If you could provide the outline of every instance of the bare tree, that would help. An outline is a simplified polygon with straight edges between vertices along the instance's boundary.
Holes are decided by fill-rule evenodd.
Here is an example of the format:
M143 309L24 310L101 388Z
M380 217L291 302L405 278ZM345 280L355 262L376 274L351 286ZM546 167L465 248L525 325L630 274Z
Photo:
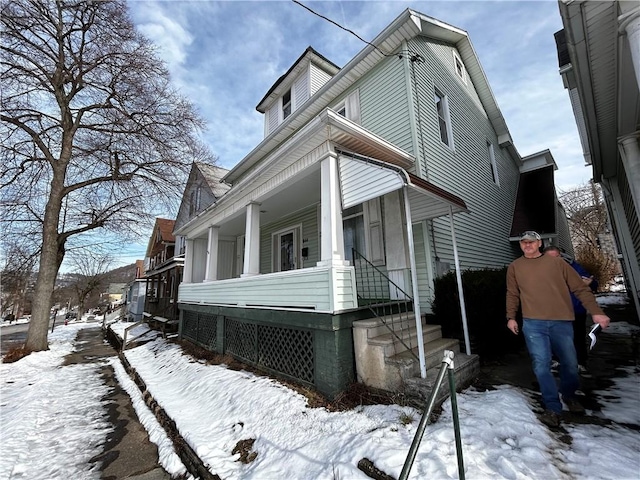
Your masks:
M195 159L212 159L196 136L204 124L195 109L171 87L168 73L148 40L135 31L124 0L93 1L89 0L1 0L1 76L3 87L0 118L3 220L6 234L34 236L39 242L39 263L32 316L25 347L29 351L47 350L48 318L55 280L70 240L90 232L115 233L125 238L136 234L141 222L149 222L162 208L172 208L179 199L190 164Z
M78 299L78 316L80 317L86 310L86 300L93 294L99 291L104 285L107 279L107 275L113 259L109 253L104 253L94 252L90 250L83 249L79 251L74 251L72 262L77 280L72 284Z
M23 243L21 238L14 238L11 237L2 239L2 245L5 261L1 274L1 292L2 314L13 314L16 318L26 310L30 310L32 299L31 283L37 258L33 253L30 245Z
M620 266L614 252L610 251L603 247L603 236L609 233L609 222L606 207L600 186L592 181L559 194L559 198L565 209L568 220L577 261L593 275L603 288L619 270Z

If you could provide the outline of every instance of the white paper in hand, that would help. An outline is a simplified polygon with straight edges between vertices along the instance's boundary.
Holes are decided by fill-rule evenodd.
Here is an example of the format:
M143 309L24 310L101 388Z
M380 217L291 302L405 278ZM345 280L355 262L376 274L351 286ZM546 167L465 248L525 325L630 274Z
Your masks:
M590 346L590 351L594 346L595 344L597 339L597 335L602 329L600 325L601 324L595 324L590 331L588 335L590 337L591 341Z

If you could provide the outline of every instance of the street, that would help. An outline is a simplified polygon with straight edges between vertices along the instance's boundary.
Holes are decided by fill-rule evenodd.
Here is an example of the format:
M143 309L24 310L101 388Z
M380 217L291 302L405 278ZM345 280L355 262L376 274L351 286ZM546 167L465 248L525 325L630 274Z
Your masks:
M29 326L29 323L16 323L10 324L7 322L2 322L0 329L0 356L4 356L8 351L24 344ZM56 327L64 324L64 314L60 314L55 318ZM49 325L49 329L53 325L53 320L50 320Z

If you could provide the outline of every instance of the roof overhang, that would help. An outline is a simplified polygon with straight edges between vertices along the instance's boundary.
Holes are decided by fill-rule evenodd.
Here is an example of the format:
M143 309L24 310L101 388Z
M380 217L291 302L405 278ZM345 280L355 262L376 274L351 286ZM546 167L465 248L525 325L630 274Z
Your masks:
M401 167L372 158L368 158L348 152L340 151L339 160L340 179L342 196L342 205L345 209L391 192L406 188L409 198L412 222L417 222L455 213L468 212L465 202L459 197L429 182L409 173ZM367 179L367 185L362 185L363 179ZM375 179L374 185L368 180Z
M637 131L640 108L640 99L628 40L623 29L624 18L639 8L637 2L610 2L575 0L568 1L560 0L559 7L565 31L568 50L585 124L593 168L594 180L598 182L603 178L609 178L617 176L618 138Z

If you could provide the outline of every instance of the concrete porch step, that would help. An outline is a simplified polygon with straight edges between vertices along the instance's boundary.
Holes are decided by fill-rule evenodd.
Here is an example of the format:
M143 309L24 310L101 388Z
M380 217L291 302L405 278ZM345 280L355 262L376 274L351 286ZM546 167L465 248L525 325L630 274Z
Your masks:
M417 376L405 379L405 394L415 402L424 406L431 395L441 368L444 352L440 358L440 362L435 366L427 370L427 375L425 379ZM453 365L454 363L454 374L456 391L458 392L466 388L471 385L480 372L479 356L474 354L469 355L458 352L454 352ZM450 390L448 376L447 372L437 392L435 405L439 407L450 395Z
M444 338L440 337L433 340L427 341L424 345L426 370L439 366L442 360L444 350L452 350L457 356L460 352L459 341L456 339ZM419 357L418 348L416 347L410 351L403 351L386 359L386 362L392 364L406 364L410 362L415 362L416 366L416 372L419 372L419 364L415 357ZM426 336L424 338L430 338Z
M368 338L375 338L382 335L389 334L389 329L388 324L392 329L405 330L413 326L415 329L415 315L412 313L406 313L401 316L397 314L395 315L389 315L382 317L375 317L354 322L354 327L364 329L366 329ZM426 324L424 317L422 320L423 328Z
M386 357L391 357L406 351L408 346L417 352L418 336L416 326L412 325L401 331L396 331L396 335L388 331L375 337L368 339L368 344L372 346L377 346L383 348ZM423 333L423 339L427 339L427 341L434 341L442 338L441 329L440 325L430 325L422 324ZM399 336L406 345L403 345L398 338Z

